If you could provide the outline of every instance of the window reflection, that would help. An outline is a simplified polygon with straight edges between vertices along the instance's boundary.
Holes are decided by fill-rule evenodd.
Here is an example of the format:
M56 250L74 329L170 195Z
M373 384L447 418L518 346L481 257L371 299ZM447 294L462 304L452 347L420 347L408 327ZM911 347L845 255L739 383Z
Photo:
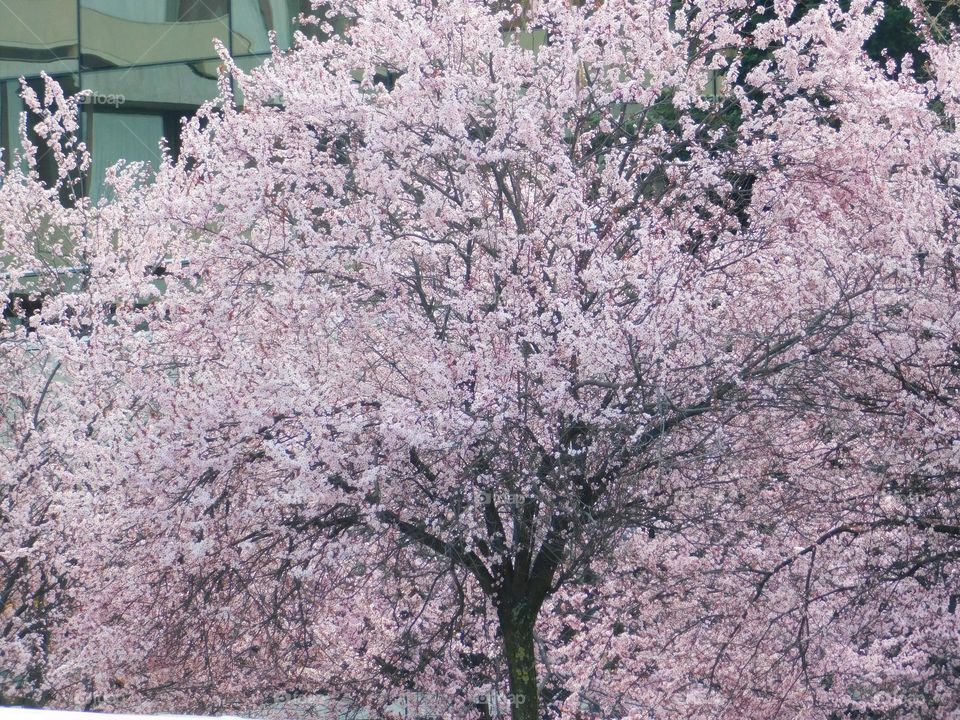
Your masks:
M42 95L41 71L65 83L67 93L77 92L81 86L90 91L81 118L82 135L94 157L85 189L97 200L104 192L104 171L121 158L157 163L160 158L159 141L165 136L175 157L179 150L180 122L217 94L216 78L221 62L215 52L214 39L224 43L244 70L258 65L271 50L269 34L276 33L276 42L282 49L292 46L299 15L324 14L312 8L311 0L0 0L0 147L5 149L3 162L9 166L11 148L19 147L18 130L19 116L24 108L17 78L24 75ZM42 150L38 165L42 178L56 176L51 154ZM300 27L308 36L323 35L314 25ZM342 17L325 18L341 31ZM33 141L39 140L29 128Z
M195 108L217 95L216 77L220 62L218 59L156 66L86 71L83 75L83 84L91 93L90 105L122 109Z
M266 53L270 51L268 36L269 31L276 32L278 46L287 47L292 43L293 19L295 15L291 15L289 0L232 0L232 22L235 38L242 37L249 42L252 53Z
M77 71L77 16L75 0L3 0L0 4L0 77L16 78L22 75L36 75L43 71L52 74Z
M270 53L269 33L276 33L276 43L282 48L291 47L300 14L324 14L312 8L310 0L1 0L0 5L0 79L36 76L43 72L54 75L96 69L152 65L216 58L214 39L224 42L235 57ZM320 35L316 26L308 25L301 28L307 35ZM340 18L332 16L329 20L340 30Z
M119 67L154 64L192 59L215 57L214 38L227 44L229 33L229 20L226 0L140 0L133 2L126 0L82 0L80 14L82 63L85 68ZM241 52L249 52L248 48L241 47Z
M85 72L82 80L91 93L84 115L92 156L92 166L89 188L91 197L95 200L103 196L105 171L119 159L147 161L155 165L160 160L159 141L164 137L174 158L178 156L181 123L198 106L217 94L216 77L219 60Z
M177 21L202 21L220 18L227 15L229 11L229 0L175 0L174 4L177 11Z

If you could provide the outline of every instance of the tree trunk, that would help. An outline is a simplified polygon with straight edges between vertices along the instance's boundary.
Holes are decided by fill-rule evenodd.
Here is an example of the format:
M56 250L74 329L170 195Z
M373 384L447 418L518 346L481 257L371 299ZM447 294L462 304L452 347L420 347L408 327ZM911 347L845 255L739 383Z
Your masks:
M523 606L513 606L502 609L499 613L505 657L509 674L511 716L512 720L539 720L539 699L537 669L534 641L534 629L535 617Z

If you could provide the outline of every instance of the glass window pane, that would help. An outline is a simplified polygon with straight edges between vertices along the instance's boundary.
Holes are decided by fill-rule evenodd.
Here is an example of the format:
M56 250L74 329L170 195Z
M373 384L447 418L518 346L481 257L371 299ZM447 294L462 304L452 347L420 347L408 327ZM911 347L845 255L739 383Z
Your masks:
M75 0L1 0L0 5L0 77L9 78L37 75L42 71L52 74L77 72L77 17Z
M175 158L178 152L181 118L191 115L199 105L217 96L218 90L216 80L220 60L205 60L188 63L118 69L88 71L83 74L83 84L89 92L84 113L86 136L91 147L93 164L89 184L89 194L96 200L102 195L104 171L120 158L155 162L160 156L158 146L161 137L165 137Z
M159 146L164 130L163 116L159 114L145 114L121 112L103 112L95 111L86 115L90 126L92 162L89 196L95 201L103 195L105 171L121 159L128 161L148 161L156 168L161 158Z
M287 0L232 0L232 20L235 46L234 55L241 55L240 49L246 45L251 53L268 53L270 49L268 34L270 30L277 32L277 44L282 48L289 48L292 43L292 35L294 24L294 19L299 12L299 2L292 3Z
M19 146L19 116L23 109L22 102L18 95L19 85L16 81L0 82L0 147L3 153L3 167L11 168L11 154L14 148Z
M152 64L191 59L216 57L213 42L215 38L226 44L229 30L227 0L93 0L82 0L80 13L82 62L86 68L123 67Z
M227 15L229 11L229 0L180 0L174 3L177 9L177 19L181 21L203 21L222 17Z
M217 59L148 67L87 71L83 75L83 85L91 92L87 104L102 109L116 108L129 111L139 109L194 109L203 103L216 97L218 91L216 77L221 62Z

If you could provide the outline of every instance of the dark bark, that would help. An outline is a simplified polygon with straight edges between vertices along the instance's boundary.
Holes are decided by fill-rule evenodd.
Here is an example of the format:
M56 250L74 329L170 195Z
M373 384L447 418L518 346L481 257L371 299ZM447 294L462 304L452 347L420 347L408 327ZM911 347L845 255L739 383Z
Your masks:
M537 614L524 603L515 604L503 603L498 612L503 641L504 653L509 675L511 716L512 720L540 720L538 676L534 639L534 627Z

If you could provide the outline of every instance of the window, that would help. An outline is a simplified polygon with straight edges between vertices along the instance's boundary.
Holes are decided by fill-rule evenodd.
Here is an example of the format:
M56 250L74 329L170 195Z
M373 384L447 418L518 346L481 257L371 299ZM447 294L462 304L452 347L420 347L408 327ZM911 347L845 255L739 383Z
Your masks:
M89 184L89 195L94 202L104 195L105 189L104 179L106 170L122 159L132 162L145 161L157 168L161 157L159 143L165 131L163 113L152 114L114 111L94 111L88 115L92 146L91 150L93 170Z
M42 70L52 75L77 71L78 43L77 11L76 0L3 0L0 4L0 78L16 78L20 76L38 75Z
M234 38L242 37L249 43L252 53L270 53L268 33L273 30L277 35L277 43L283 48L291 45L295 19L299 11L299 4L293 11L288 0L233 0L231 13Z
M10 149L18 146L18 117L24 108L17 78L24 75L42 96L41 71L59 79L68 93L89 90L81 118L81 133L92 155L92 168L83 188L96 200L104 193L104 171L121 158L155 163L160 159L159 142L165 136L174 158L179 154L181 121L218 93L216 81L221 64L214 47L215 38L226 44L243 69L252 69L270 52L269 33L276 33L277 45L290 47L299 14L317 14L309 0L0 0L0 143L7 168L11 164ZM57 176L51 153L41 150L38 167L42 178L50 182ZM303 28L308 35L319 34L312 25ZM340 28L342 18L329 18Z
M3 168L8 170L11 166L11 156L13 149L19 146L18 134L19 126L19 116L22 109L22 102L18 95L19 85L16 81L0 82L0 147L3 151Z
M227 15L229 11L229 0L178 0L174 3L177 7L177 13L175 19L179 21L203 21L221 18Z
M104 171L120 159L149 162L155 166L160 160L159 142L165 137L175 159L179 154L181 121L192 114L198 105L216 95L216 70L219 64L217 60L144 67L88 71L83 74L83 83L92 93L84 114L85 129L92 156L90 195L95 200L102 196Z
M227 44L229 32L229 19L225 7L226 0L175 0L171 6L171 0L81 0L80 20L81 34L81 62L84 68L126 67L216 57L213 43L214 37Z
M217 95L217 71L220 65L219 59L145 67L134 67L119 69L106 69L84 72L82 78L83 86L92 92L87 104L102 109L193 109Z

